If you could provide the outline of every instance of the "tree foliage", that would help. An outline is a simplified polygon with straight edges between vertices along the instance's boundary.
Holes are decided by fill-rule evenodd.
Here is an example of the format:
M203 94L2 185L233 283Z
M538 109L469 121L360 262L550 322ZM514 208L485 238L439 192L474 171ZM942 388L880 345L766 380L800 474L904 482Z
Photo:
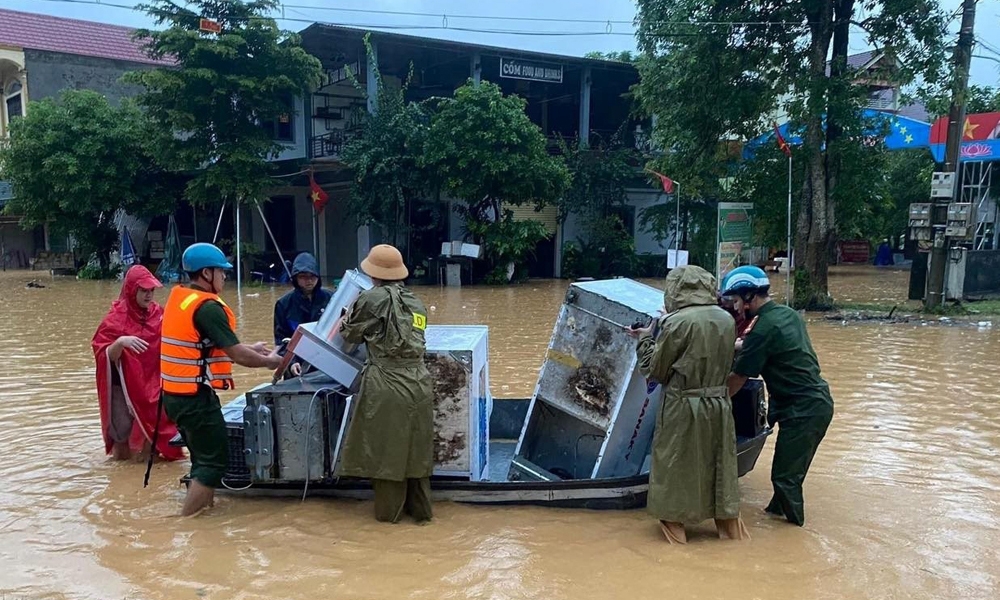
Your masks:
M452 197L464 200L458 207L474 240L483 244L492 270L486 279L494 283L506 281L509 263L519 266L537 243L549 235L537 221L514 221L512 212L503 207L532 204L539 208L556 202L569 184L570 177L562 158L548 153L546 139L538 126L531 122L525 111L526 101L516 96L504 96L498 85L484 81L477 85L471 81L456 90L454 97L435 100L422 163L431 172L443 191Z
M891 152L886 159L885 180L885 200L875 214L870 228L864 236L869 239L892 238L900 235L906 231L909 223L909 204L927 202L934 166L933 156L925 149L908 149Z
M599 277L632 275L635 252L634 239L624 224L621 213L628 201L626 187L638 178L637 171L643 162L639 152L624 141L624 130L621 129L608 139L600 139L597 143L582 147L579 139L559 141L560 149L571 177L571 183L557 203L560 221L574 214L579 220L582 234L579 240L566 241L567 248L564 254L566 275L570 277L582 276Z
M456 90L454 97L439 99L432 118L424 156L425 165L434 170L445 192L455 198L465 199L467 206L462 209L470 220L484 222L503 218L502 204L521 205L531 203L541 206L555 202L569 185L570 176L561 158L548 154L546 139L538 126L531 122L525 111L526 102L520 97L503 95L498 85L484 81L475 86L471 81Z
M972 114L996 112L1000 112L1000 88L988 86L971 85L968 90L966 98L966 114ZM919 96L924 103L927 111L932 119L948 115L951 101L951 92L948 86L937 86L930 89L921 90Z
M409 218L413 210L426 211L430 209L425 199L433 190L433 173L425 167L422 157L430 124L430 115L423 104L406 101L405 97L408 81L400 88L388 87L376 68L377 88L376 111L366 115L360 130L344 147L341 160L353 171L354 181L351 191L349 209L362 225L376 224L385 228L388 239L398 246L408 237L412 226ZM434 226L436 219L432 218L430 227Z
M625 205L627 198L626 187L637 178L637 172L643 162L638 150L624 142L624 132L620 130L608 139L599 139L597 143L582 147L579 139L566 140L561 138L558 143L564 161L570 175L570 183L563 194L557 199L560 221L570 214L576 214L586 219L597 219L609 216L614 210Z
M632 64L638 61L638 56L631 52L632 51L612 51L608 52L594 51L588 52L584 54L584 58L617 62L628 63Z
M173 59L177 65L130 73L126 79L145 88L137 100L158 128L160 150L170 167L195 172L187 187L187 198L197 205L225 201L257 201L263 197L265 189L273 184L267 176L272 167L267 159L276 157L281 147L261 124L289 115L294 110L292 98L318 86L322 72L320 61L300 48L298 36L280 30L268 14L279 6L276 0L193 0L182 7L170 0L156 0L140 7L166 29L137 31L136 38L144 40L147 52L153 57ZM199 22L202 17L216 21L222 28L219 34L199 32Z
M640 83L637 95L647 110L658 117L659 146L670 149L669 162L686 166L707 189L716 168L720 140L749 140L764 131L780 108L802 132L804 144L796 153L805 169L797 195L797 264L808 284L795 292L799 306L828 306L827 265L843 211L837 208L844 195L836 191L851 164L860 164L853 153L869 141L862 131L861 109L867 97L866 87L854 84L860 75L846 65L853 23L863 32L861 42L874 46L899 63L879 75L903 86L920 76L930 80L939 78L943 55L944 19L936 0L795 0L784 2L759 2L752 0L639 0Z
M539 242L550 236L541 221L527 220L514 221L511 210L505 210L501 219L487 222L473 220L467 223L468 230L477 239L482 240L484 256L493 267L486 276L485 282L489 284L503 284L509 281L521 281L527 278L527 267L523 259L533 253Z
M894 153L889 151L881 140L887 132L887 123L881 119L860 119L854 123L855 129L848 131L840 150L841 169L838 184L830 193L839 207L838 236L845 239L873 239L888 235L884 218L892 203L889 188L893 178L900 175L889 168ZM775 144L768 144L757 150L753 160L740 165L733 180L732 195L735 199L754 203L754 232L756 244L785 249L787 236L788 160ZM808 175L808 163L793 160L793 190L801 190ZM793 203L793 224L797 222L799 203ZM930 157L925 148L922 152Z
M73 236L86 256L96 252L103 270L107 269L110 253L118 245L118 232L114 225L114 216L119 209L143 217L165 214L173 209L180 187L178 177L163 172L153 158L145 122L140 111L130 102L114 108L102 95L86 90L66 90L56 100L48 99L33 103L25 116L12 120L9 145L0 145L0 177L12 182L15 195L4 210L9 214L22 215L22 225L29 227L47 223L56 233Z

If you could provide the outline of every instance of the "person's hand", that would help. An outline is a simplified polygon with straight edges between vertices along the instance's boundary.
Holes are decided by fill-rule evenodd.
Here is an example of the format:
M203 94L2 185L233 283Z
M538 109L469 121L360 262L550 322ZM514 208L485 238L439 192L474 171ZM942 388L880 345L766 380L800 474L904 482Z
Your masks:
M300 363L293 363L289 369L292 376L296 377L301 376L302 368Z
M273 352L268 349L265 342L258 342L249 346L251 350L261 355L266 356Z
M266 367L272 370L274 370L278 368L283 360L283 357L275 351L270 351L272 352L263 354L266 360Z
M649 326L636 328L630 327L625 328L626 332L629 336L637 339L645 334L651 334L653 327L652 323Z
M735 343L735 348L736 352L738 352L742 350L743 344L743 340L742 338L738 338Z
M136 336L122 336L117 341L121 348L129 350L136 354L142 353L148 349L148 343Z

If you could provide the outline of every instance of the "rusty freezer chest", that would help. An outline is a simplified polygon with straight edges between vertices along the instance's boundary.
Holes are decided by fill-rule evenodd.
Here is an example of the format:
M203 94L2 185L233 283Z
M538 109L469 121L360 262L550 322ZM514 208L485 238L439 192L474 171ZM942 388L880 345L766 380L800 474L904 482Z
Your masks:
M663 304L663 291L629 279L614 279L571 284L561 307L517 445L508 478L512 480L547 480L625 477L640 474L650 448L656 415L662 398L661 386L644 378L638 371L634 339L627 334L626 328L638 322L645 324L656 317Z
M433 381L435 397L435 475L456 477L476 481L489 479L489 423L492 410L492 398L489 386L488 327L476 325L429 325L425 331L426 347L425 361Z
M489 423L493 402L489 385L488 342L488 327L480 325L428 325L425 331L426 351L424 360L433 383L434 395L434 476L481 482L489 478ZM354 397L350 397L346 417L338 432L330 432L336 438L337 456L348 430ZM334 474L339 465L335 463Z

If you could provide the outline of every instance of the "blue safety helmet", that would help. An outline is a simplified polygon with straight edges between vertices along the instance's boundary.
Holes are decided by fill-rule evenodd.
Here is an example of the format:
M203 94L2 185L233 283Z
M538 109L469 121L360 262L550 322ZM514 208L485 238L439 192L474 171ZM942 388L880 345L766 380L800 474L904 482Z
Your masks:
M188 273L194 273L205 268L214 268L231 269L232 265L227 260L224 254L217 246L207 243L195 243L187 248L182 255L182 270Z
M768 289L771 284L766 274L761 268L754 266L741 266L729 272L723 280L721 292L723 296L738 295L755 292Z

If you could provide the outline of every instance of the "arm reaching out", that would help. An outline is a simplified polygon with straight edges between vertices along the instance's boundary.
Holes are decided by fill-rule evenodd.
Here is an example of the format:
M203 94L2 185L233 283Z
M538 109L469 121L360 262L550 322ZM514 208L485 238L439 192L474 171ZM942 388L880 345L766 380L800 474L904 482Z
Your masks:
M261 368L276 369L281 363L282 357L273 350L265 354L262 350L266 350L262 343L250 345L240 343L222 349L235 363L248 368Z

